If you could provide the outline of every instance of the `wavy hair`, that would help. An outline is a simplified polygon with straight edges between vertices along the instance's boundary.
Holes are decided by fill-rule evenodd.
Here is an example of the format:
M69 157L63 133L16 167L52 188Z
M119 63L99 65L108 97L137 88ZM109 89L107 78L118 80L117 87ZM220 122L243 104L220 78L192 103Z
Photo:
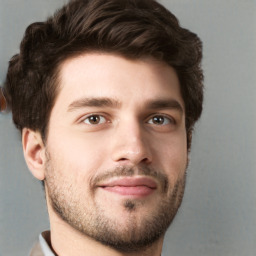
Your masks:
M153 0L72 0L44 22L37 22L28 26L20 46L20 52L10 60L4 91L9 106L13 114L13 120L17 128L21 130L25 127L39 131L45 140L47 136L47 127L51 111L58 93L58 74L60 65L67 59L91 51L97 51L117 54L130 59L139 59L145 57L151 57L159 61L163 61L175 69L178 76L181 88L181 92L185 105L188 150L191 144L191 136L194 125L201 115L203 99L203 75L201 67L202 51L202 44L197 35L180 26L176 17L164 7Z

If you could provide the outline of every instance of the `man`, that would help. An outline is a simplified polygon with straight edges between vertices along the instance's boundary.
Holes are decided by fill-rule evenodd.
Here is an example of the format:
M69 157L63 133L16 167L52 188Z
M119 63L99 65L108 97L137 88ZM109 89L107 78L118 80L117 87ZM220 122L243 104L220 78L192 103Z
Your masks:
M27 164L33 175L44 183L51 230L42 233L39 238L40 244L32 250L32 255L134 255L157 256L161 255L164 235L176 214L181 203L184 191L186 170L191 142L193 126L200 116L202 109L203 92L201 63L202 51L200 39L193 33L180 27L176 17L154 0L76 0L70 2L46 21L32 24L28 27L20 47L20 53L14 56L10 62L4 92L9 106L12 110L14 123L21 130L24 154Z

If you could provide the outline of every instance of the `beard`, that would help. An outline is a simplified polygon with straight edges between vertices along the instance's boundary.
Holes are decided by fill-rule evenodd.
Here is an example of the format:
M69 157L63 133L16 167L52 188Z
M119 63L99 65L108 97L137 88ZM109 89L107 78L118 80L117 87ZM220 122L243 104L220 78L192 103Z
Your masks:
M47 152L46 176L45 181L49 202L54 212L63 220L76 230L88 237L103 244L121 252L132 252L144 250L163 237L174 218L181 204L184 192L186 176L186 171L182 170L185 174L176 183L170 186L167 176L147 166L141 165L130 168L124 167L119 167L97 175L88 181L89 187L81 192L74 182L68 177L62 177L58 169L56 169ZM125 219L122 215L117 218L110 214L106 214L105 210L97 199L96 192L98 183L112 177L131 177L137 174L154 178L160 184L159 189L160 195L154 203L154 207L143 213L139 210L145 206L146 199L143 201L136 199L123 199L121 202L121 207L125 214ZM109 205L110 210L113 206Z

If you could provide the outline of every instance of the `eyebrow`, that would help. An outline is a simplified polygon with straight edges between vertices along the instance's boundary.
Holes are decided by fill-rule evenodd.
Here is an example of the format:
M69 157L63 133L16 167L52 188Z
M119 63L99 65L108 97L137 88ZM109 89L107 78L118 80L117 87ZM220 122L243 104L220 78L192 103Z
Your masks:
M146 103L146 107L149 109L174 109L180 112L181 113L185 112L184 111L182 106L177 100L173 99L158 99L156 100L149 101Z
M68 108L68 112L71 112L81 108L88 107L101 107L120 108L122 103L118 100L110 98L102 97L98 98L83 98L76 100L69 105ZM146 101L145 107L148 109L173 109L177 110L181 113L183 113L183 108L179 102L177 100L173 99L157 99L155 100L150 100Z
M85 98L79 99L71 103L68 107L68 112L71 112L77 109L83 108L86 107L107 107L116 108L120 108L121 104L121 102L115 99L107 98L103 97L101 98Z

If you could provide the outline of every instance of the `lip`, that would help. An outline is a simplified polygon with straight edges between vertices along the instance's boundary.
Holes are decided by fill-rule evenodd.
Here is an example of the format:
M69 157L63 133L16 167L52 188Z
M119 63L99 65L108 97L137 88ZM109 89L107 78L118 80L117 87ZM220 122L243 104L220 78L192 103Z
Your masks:
M140 197L144 197L149 195L154 192L157 188L157 184L153 179L146 177L126 177L122 178L116 178L112 180L106 182L99 185L97 186L107 191L118 194L124 196Z

